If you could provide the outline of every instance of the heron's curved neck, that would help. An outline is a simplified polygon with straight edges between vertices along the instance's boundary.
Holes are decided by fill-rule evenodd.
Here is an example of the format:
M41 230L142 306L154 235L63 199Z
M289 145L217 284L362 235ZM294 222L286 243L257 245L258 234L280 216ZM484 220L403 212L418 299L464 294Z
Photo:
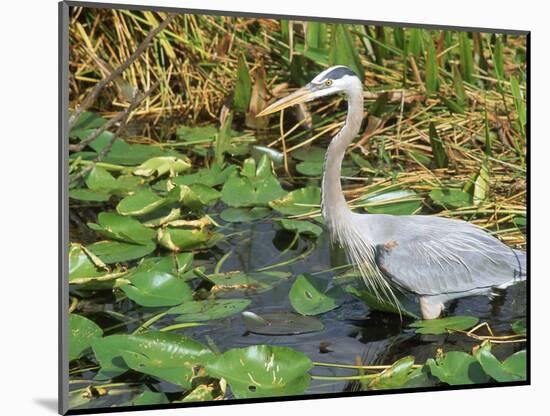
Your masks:
M348 111L344 126L332 140L325 155L324 172L322 183L322 203L321 201L322 214L326 224L331 232L338 230L345 224L351 213L342 191L341 182L341 167L347 146L353 141L360 129L363 116L363 97L361 89L347 93Z

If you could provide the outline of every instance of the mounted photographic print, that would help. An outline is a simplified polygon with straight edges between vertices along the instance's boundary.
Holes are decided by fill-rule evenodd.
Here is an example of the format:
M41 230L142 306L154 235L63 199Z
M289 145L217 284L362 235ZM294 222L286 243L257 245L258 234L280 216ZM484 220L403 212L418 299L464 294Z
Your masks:
M529 32L475 29L299 16L277 16L62 1L60 5L60 184L62 228L60 234L60 413L72 414L364 395L529 384L528 148Z

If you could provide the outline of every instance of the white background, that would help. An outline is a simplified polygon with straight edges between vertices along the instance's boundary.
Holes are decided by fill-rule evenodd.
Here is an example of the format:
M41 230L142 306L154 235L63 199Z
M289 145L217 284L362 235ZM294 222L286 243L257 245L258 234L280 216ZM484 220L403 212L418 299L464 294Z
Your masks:
M0 170L2 179L0 229L2 239L0 293L1 316L0 348L1 414L55 415L57 388L57 148L57 5L55 0L15 1L3 3L0 24L0 101L1 105ZM548 258L548 165L548 109L550 74L549 13L543 6L545 2L469 0L441 1L400 0L378 1L339 0L335 1L283 0L264 2L246 0L136 1L142 4L177 6L181 7L365 19L372 20L532 30L532 99L531 104L532 126L531 142L532 148L532 235L532 386L508 388L347 398L159 411L148 411L146 415L213 415L222 412L228 416L304 412L319 415L350 413L361 414L394 414L398 412L446 415L480 414L517 415L527 412L537 414L548 412L547 400L550 393L548 294L550 277L543 266Z

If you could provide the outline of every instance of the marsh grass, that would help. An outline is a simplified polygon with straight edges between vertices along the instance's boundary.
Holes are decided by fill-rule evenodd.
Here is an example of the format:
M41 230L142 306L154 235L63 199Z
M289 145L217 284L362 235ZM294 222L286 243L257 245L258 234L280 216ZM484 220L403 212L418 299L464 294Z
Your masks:
M234 111L233 124L254 138L255 144L270 147L285 154L285 161L301 147L324 146L343 122L345 106L339 99L287 112L282 126L276 116L266 128L257 129L253 122L245 122L272 99L303 83L329 64L344 63L364 72L368 140L359 140L355 150L367 163L356 176L346 182L346 193L352 200L374 189L389 186L404 187L428 195L434 188L473 190L482 169L486 165L486 191L469 206L445 209L426 202L428 211L441 215L466 219L491 230L510 245L525 247L525 235L517 225L524 222L527 191L525 86L527 69L525 36L519 36L366 26L346 26L315 22L279 22L274 20L215 16L178 15L150 46L100 97L93 109L110 119L129 105L132 90L146 91L157 80L161 87L150 94L132 115L125 141L177 148L182 144L174 132L179 125L219 125L224 111ZM76 107L86 92L128 57L147 33L167 16L161 13L120 10L97 10L74 8L70 28L71 107ZM300 173L279 171L282 181L300 181ZM258 76L261 68L265 77ZM434 143L434 132L439 139Z

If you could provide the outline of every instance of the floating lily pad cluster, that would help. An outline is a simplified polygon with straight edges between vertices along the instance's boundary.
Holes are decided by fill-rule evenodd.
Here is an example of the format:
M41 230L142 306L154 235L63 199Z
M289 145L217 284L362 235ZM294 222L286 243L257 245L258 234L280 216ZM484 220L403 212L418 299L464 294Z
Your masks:
M70 190L71 203L94 209L93 219L85 223L94 238L89 243L71 242L69 249L69 282L73 304L69 318L71 366L91 364L100 367L93 377L97 381L107 381L120 376L170 383L179 398L146 389L120 405L154 404L208 400L292 395L305 393L316 376L314 362L298 349L263 344L223 351L207 339L199 340L179 332L199 326L242 324L248 332L269 337L297 336L325 331L324 317L355 296L373 310L399 314L404 320L419 319L415 313L380 300L367 291L353 286L342 287L328 279L307 273L296 275L271 268L256 272L224 271L204 259L203 253L219 250L229 223L251 223L269 218L279 227L309 242L322 238L323 222L320 212L321 190L316 179L322 172L324 148L299 149L291 154L297 172L310 178L303 186L289 190L275 174L273 152L266 148L257 152L259 157L250 157L248 144L233 139L238 135L226 127L179 127L175 135L191 149L184 153L159 146L131 144L117 138L99 163L91 162L109 146L113 133L103 132L82 151L71 155L71 170L90 169ZM413 357L404 357L376 375L369 374L364 385L368 389L386 389L433 385L439 383L453 384L525 380L525 352L519 352L501 362L490 352L490 346L484 345L472 354L452 351L419 365ZM403 215L419 213L426 198L418 191L393 186L375 187L353 202L367 212ZM95 314L79 309L78 301L111 292L121 301L138 311L142 319L131 325L115 311L110 311L122 324L105 327ZM483 201L486 172L481 172L473 179L475 188L431 190L429 200L442 208L464 207ZM414 321L406 330L419 336L443 334L472 328L479 321L471 317L454 317L433 321ZM291 282L288 298L289 310L267 312L254 308L254 296L268 291L287 281ZM71 132L72 140L82 140L106 123L105 118L85 111ZM344 167L344 175L355 175L362 169L372 170L368 161L354 153ZM71 394L72 407L83 405L94 397L104 394L99 386L85 392ZM525 333L525 324L518 321L513 324L514 332ZM194 162L198 157L210 161L198 169ZM247 96L239 97L244 106ZM209 151L215 149L213 159Z

